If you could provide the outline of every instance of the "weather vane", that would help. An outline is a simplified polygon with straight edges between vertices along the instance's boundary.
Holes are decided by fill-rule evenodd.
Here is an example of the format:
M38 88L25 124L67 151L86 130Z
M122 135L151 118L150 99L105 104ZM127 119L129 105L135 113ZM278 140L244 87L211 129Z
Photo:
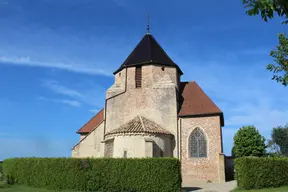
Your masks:
M147 15L147 29L146 27L147 31L147 34L150 34L150 17L151 16Z

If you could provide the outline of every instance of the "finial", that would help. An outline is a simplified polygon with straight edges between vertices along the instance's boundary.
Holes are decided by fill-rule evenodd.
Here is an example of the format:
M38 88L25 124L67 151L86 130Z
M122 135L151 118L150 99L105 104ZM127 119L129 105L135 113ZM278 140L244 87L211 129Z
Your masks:
M151 16L147 15L147 26L146 31L147 29L147 34L150 34L150 17Z

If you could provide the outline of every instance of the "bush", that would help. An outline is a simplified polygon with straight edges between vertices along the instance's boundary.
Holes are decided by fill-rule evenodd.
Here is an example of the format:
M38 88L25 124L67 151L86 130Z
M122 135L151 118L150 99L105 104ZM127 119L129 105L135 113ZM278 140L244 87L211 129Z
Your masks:
M253 157L244 157L235 159L235 164L236 176L238 187L246 189L257 189L273 187L278 187L288 185L288 158L283 158Z
M114 192L125 191L136 192L165 191L170 192L180 191L181 187L181 181L180 162L174 158L157 158L127 159L103 158L95 159L87 158L83 159L75 158L15 158L4 160L3 169L5 178L9 184L16 184L25 185L38 188L45 188L55 190L65 190L69 189L79 191L93 191Z
M232 149L232 156L235 157L254 156L260 157L262 156L266 156L266 150L265 139L253 125L251 126L244 126L238 130L234 137L234 145Z
M2 162L0 162L0 181L4 180L3 179L3 175L2 166Z

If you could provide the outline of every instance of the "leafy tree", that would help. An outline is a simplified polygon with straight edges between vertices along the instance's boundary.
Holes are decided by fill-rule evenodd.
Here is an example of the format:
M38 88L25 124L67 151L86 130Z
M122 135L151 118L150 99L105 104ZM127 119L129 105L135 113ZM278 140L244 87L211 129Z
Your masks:
M234 137L234 145L232 149L232 153L234 157L239 158L237 157L250 156L258 156L256 157L266 156L266 150L265 139L259 132L256 128L256 127L252 125L253 126L244 126L238 130Z
M273 18L275 13L279 15L277 16L283 17L287 20L282 23L288 24L288 1L286 0L242 0L245 8L246 8L246 13L250 16L255 15L259 15L259 12L263 20L267 22L268 20Z
M267 69L276 74L274 74L272 79L283 84L285 86L287 86L288 82L288 38L283 34L279 34L278 36L279 40L279 44L276 48L276 50L272 50L269 55L273 57L275 62L279 64L278 65L270 64L267 65Z
M249 16L256 15L260 14L263 20L267 22L268 20L273 18L275 14L284 19L283 24L288 24L288 0L242 0L245 8L246 8L246 12ZM279 44L276 48L276 50L271 51L269 55L273 57L276 64L268 64L266 69L274 73L272 80L276 80L277 82L282 83L286 87L288 83L288 38L283 34L278 34Z
M284 126L280 126L273 128L271 135L271 140L269 140L268 145L268 146L273 153L278 155L287 156L288 156L288 123Z

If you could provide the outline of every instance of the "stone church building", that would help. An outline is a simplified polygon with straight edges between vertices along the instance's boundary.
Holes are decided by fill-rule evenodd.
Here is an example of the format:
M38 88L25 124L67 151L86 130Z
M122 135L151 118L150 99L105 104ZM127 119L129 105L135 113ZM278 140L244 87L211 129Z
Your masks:
M179 66L169 57L150 33L147 33L120 67L113 73L115 78L114 84L107 90L106 95L105 105L102 109L76 132L80 135L80 141L72 148L72 157L104 157L127 158L156 157L173 157L177 158L181 161L183 182L198 180L202 181L223 182L225 179L223 145L222 144L222 127L224 123L223 113L209 97L205 93L195 81L187 82L182 82L181 77L183 73Z

